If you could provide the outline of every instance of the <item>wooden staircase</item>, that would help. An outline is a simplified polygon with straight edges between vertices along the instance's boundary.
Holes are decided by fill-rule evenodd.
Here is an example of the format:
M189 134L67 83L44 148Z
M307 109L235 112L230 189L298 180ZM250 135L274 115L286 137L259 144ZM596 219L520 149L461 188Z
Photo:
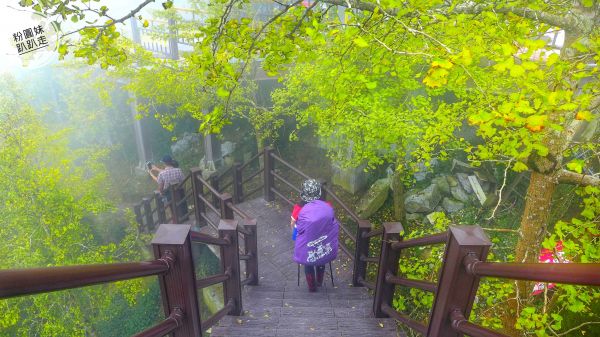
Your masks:
M374 336L397 336L395 319L387 318L374 318L372 311L373 297L364 287L352 287L352 263L345 254L340 251L333 265L335 287L332 287L327 267L324 284L316 293L309 293L304 278L304 271L300 271L300 287L297 283L297 265L292 259L293 243L289 226L289 211L260 198L236 205L241 209L257 219L259 261L259 285L243 287L243 305L244 311L242 316L227 316L211 329L211 336Z

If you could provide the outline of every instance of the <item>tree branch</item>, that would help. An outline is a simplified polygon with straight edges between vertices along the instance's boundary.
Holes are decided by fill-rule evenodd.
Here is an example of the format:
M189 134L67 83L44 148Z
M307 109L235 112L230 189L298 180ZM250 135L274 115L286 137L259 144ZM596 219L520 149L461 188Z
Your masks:
M245 73L246 69L248 65L251 61L253 51L259 38L267 27L277 20L280 17L289 11L293 7L301 3L303 0L296 0L296 1L286 6L279 12L266 22L263 25L255 35L252 40L252 42L248 50L246 59L243 63L242 67L237 77L238 81ZM237 80L229 91L229 94L226 103L225 108L225 112L228 111L232 95L239 83Z
M554 26L570 30L580 31L587 25L583 24L579 24L575 16L571 14L565 15L558 15L539 10L533 10L529 8L517 7L495 7L490 4L480 4L473 2L468 2L456 6L449 14L473 14L475 15L487 10L505 14L513 14L521 17L538 21ZM358 9L373 12L377 8L384 9L376 4L363 2L359 0L320 0L323 2L344 7ZM397 16L398 10L391 10L386 12L392 16ZM442 12L444 7L439 8Z
M600 324L600 322L585 322L577 326L559 334L558 335L558 336L562 336L566 335L571 332L575 331L580 330L580 328L586 325Z
M538 10L533 10L529 8L515 7L501 7L497 8L489 5L470 2L465 4L457 5L453 11L453 13L475 14L479 14L486 10L492 10L497 13L508 14L513 14L522 17L546 23L552 26L573 30L580 30L573 15L557 15Z
M564 170L558 171L557 178L560 183L565 183L577 185L582 186L600 186L600 178L594 176L582 174L562 169Z

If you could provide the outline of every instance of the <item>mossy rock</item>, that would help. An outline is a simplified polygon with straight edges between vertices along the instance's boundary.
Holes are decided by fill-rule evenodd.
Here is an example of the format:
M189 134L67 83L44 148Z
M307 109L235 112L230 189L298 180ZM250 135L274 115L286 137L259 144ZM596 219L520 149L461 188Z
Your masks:
M363 218L367 218L374 214L385 202L389 194L390 187L390 183L388 178L378 180L371 186L367 192L361 199L358 206L357 211L359 217Z

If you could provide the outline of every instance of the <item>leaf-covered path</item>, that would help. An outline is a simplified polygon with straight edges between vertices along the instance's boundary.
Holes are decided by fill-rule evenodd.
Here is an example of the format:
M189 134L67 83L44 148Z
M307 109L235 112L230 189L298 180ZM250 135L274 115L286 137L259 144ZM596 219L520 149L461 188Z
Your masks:
M333 269L335 286L332 286L327 266L324 284L316 293L308 293L302 269L300 273L300 287L297 283L297 264L292 261L293 242L290 235L289 222L289 211L260 198L237 205L257 219L259 264L259 273L260 277L258 286L244 286L243 291L244 316L227 316L212 328L211 336L321 336L325 337L342 336L399 336L396 331L396 322L392 319L376 319L371 312L372 298L366 288L351 287L352 262L340 251L337 258L333 263Z

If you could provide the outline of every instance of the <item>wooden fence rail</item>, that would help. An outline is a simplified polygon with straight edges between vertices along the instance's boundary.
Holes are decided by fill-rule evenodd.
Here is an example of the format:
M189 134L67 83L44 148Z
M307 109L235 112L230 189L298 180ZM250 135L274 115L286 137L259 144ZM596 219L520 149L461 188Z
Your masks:
M226 315L241 315L243 308L241 287L258 284L257 221L235 205L262 189L265 200L272 201L277 197L292 205L292 195L300 190L280 170L285 169L303 180L309 177L275 154L268 146L245 163L236 165L207 181L199 169L193 169L183 182L169 190L170 199L156 192L134 207L136 220L142 229L149 232L157 229L152 242L154 257L152 261L97 265L42 268L22 270L0 270L0 299L61 290L148 276L158 276L166 320L134 336L144 337L170 335L174 337L199 336ZM340 244L340 249L354 261L352 285L374 289L373 310L376 317L392 317L427 337L490 336L501 337L505 335L468 322L481 277L494 277L523 280L600 286L600 263L529 264L485 262L491 243L480 226L451 226L447 232L403 241L403 226L398 222L383 223L382 228L374 229L369 221L359 217L323 182L323 199L330 198L357 226L354 232L344 222L341 232L355 247ZM445 243L445 250L437 283L421 280L410 279L398 274L400 258L403 249ZM419 322L392 308L395 286L415 288L434 293L434 300L428 322ZM222 272L196 280L191 246L194 242L218 246ZM225 305L218 312L203 320L197 302L197 290L223 282ZM368 263L378 263L376 279L372 282L366 280ZM192 225L213 227L217 235L192 231ZM371 239L380 238L379 256L371 256ZM177 224L192 216L192 224ZM253 188L246 193L245 184L255 183ZM245 275L241 275L240 261L245 263ZM244 171L257 166L258 170L248 174ZM233 196L223 190L230 186L233 190ZM257 178L262 178L262 184L256 184ZM230 177L231 181L223 184L224 179Z
M495 277L512 279L596 286L600 286L600 263L534 264L485 262L491 243L480 226L450 226L448 232L402 241L403 229L401 223L385 223L373 309L376 317L392 317L414 330L427 337L457 337L465 334L476 337L508 337L468 321L478 288L480 277ZM444 255L437 283L420 280L408 279L398 275L400 253L404 249L442 243L446 244ZM396 285L412 288L416 288L434 293L434 301L428 323L418 322L392 308L392 300Z

